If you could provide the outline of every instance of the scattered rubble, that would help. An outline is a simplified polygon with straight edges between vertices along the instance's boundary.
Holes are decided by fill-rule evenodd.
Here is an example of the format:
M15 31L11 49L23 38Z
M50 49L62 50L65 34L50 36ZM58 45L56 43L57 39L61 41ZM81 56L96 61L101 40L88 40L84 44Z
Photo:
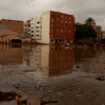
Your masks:
M5 101L9 101L14 100L17 94L13 92L1 92L0 90L0 102Z
M55 100L45 100L47 101L43 101L42 100L41 105L44 105L52 103L57 103L59 101Z
M104 76L100 76L96 78L96 80L103 81L105 81L105 77Z
M62 96L64 95L60 92L56 92L56 93L58 96Z

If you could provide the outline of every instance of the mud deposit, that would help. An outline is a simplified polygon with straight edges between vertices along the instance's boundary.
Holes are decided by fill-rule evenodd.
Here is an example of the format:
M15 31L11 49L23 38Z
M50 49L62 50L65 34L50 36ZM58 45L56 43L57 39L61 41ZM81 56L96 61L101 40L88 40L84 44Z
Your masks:
M33 47L23 46L20 48L14 48L10 46L0 46L1 51L0 52L0 102L1 100L0 105L16 105L16 100L14 100L16 95L17 94L22 92L23 93L27 94L29 100L40 100L43 104L50 105L105 105L105 50L103 49L96 49L91 48L85 49L78 48L78 49L73 48L63 49L50 49L49 46L37 46ZM9 102L5 102L7 101L11 101Z

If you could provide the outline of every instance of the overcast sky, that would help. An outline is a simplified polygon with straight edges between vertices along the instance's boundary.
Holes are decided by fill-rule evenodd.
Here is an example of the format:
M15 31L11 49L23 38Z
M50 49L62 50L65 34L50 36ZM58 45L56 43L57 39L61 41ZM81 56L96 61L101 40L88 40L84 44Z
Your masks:
M76 20L76 22L83 22L89 17L90 17L94 18L97 24L102 26L104 31L105 29L105 0L0 0L0 19L4 18L9 19L13 19L26 20L32 17L38 16L39 15L45 11L52 10L63 12L67 13L72 14L75 16Z

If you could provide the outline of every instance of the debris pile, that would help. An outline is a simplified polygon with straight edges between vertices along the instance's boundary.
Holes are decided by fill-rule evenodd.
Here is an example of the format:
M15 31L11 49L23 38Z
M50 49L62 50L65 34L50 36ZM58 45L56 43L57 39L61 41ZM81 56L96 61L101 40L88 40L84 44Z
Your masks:
M5 101L9 101L14 100L17 94L13 92L1 92L0 90L0 102Z

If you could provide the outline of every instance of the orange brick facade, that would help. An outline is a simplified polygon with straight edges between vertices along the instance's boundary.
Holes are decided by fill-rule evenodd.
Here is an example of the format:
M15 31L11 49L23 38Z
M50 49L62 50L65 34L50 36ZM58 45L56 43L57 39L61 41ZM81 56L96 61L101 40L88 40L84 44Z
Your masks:
M75 29L74 25L75 23L75 19L73 15L64 14L64 13L50 11L50 39L62 40L60 41L64 40L69 41L73 40L72 41L74 40Z
M24 27L24 22L23 21L19 21L13 20L2 19L1 21L0 19L0 24L2 24L6 26L6 29L8 29L14 32L18 32L16 33L20 36L18 37L22 37L24 34L24 29L23 25Z

